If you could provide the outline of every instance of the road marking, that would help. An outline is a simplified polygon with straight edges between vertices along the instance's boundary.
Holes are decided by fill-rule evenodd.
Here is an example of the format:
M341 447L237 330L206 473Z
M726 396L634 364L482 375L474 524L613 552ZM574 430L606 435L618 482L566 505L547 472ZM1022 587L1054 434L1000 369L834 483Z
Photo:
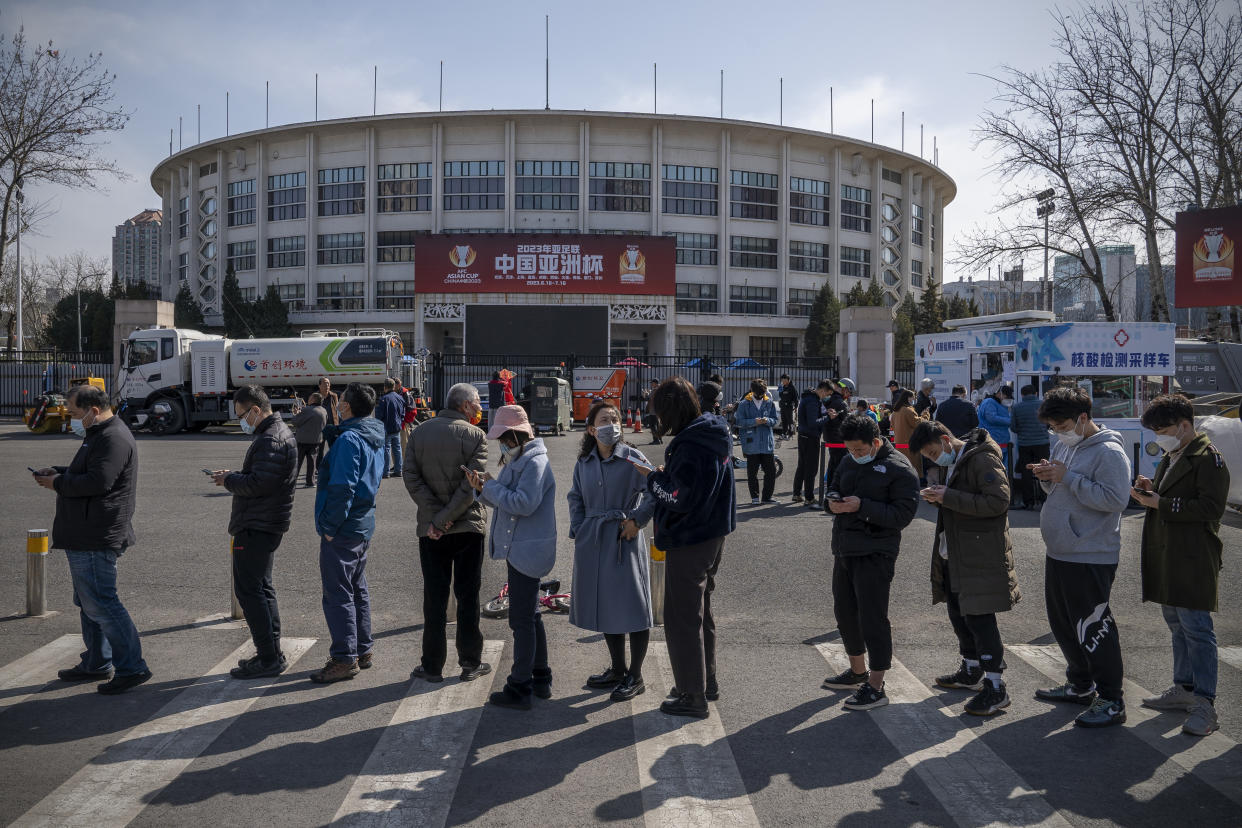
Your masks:
M492 681L495 671L484 679L436 684L414 679L336 814L333 823L347 820L350 826L411 825L436 828L445 825ZM496 667L503 653L504 641L485 641L482 659Z
M759 822L744 786L717 710L704 720L664 715L657 710L662 699L658 688L674 686L666 644L652 640L648 655L648 670L655 680L648 682L648 692L631 699L645 825L649 828L666 828L670 826L759 826Z
M1242 669L1242 646L1219 646L1218 651L1219 659L1238 669Z
M1126 705L1128 730L1173 763L1236 803L1242 805L1242 754L1236 742L1218 731L1206 737L1197 737L1181 732L1184 715L1176 711L1161 720L1162 712L1142 707L1139 701L1144 697L1155 695L1128 679L1123 682L1123 691L1130 700ZM1005 645L1006 652L1011 652L1054 681L1065 681L1065 661L1056 645ZM1167 723L1167 727L1159 727L1160 721Z
M891 704L868 712L851 713L847 715L871 716L881 731L959 825L1010 825L1067 827L1071 824L1037 791L1033 789L962 722L957 710L941 707L942 715L929 715L929 703L935 704L938 698L902 664L895 659L885 677L885 688ZM834 674L849 667L848 657L837 642L820 642L815 645Z
M252 642L247 641L202 677L182 691L149 720L137 726L15 821L12 826L77 826L98 828L126 825L140 813L151 798L171 782L222 733L269 689L272 681L241 681L228 678L228 671L254 650ZM281 646L291 666L315 643L315 639L284 638Z
M80 652L84 647L81 635L72 634L62 636L18 659L0 669L0 712L25 700L55 678L57 669L75 666L80 660ZM24 687L33 688L26 694L8 695L9 691Z

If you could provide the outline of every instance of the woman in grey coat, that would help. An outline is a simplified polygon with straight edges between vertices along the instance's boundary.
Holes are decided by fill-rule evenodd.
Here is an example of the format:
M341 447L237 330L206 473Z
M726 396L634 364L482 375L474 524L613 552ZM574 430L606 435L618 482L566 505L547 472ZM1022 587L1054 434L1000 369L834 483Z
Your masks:
M606 401L595 402L586 418L587 427L568 496L571 520L570 537L575 540L574 568L570 622L580 628L604 633L612 665L602 673L588 677L587 686L598 688L614 687L611 697L614 701L628 700L645 691L641 669L647 651L652 620L647 542L641 529L651 518L655 503L646 492L645 480L632 464L650 465L640 451L621 441L621 411ZM625 634L630 636L630 663L625 661Z

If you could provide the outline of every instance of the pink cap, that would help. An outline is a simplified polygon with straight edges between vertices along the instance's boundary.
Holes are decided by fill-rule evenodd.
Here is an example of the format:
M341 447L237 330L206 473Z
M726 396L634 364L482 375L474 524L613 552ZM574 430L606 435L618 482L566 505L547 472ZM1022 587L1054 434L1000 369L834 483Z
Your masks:
M533 438L534 434L525 410L519 405L505 405L496 410L492 419L493 424L486 435L488 439L496 440L507 431L511 430L523 432Z

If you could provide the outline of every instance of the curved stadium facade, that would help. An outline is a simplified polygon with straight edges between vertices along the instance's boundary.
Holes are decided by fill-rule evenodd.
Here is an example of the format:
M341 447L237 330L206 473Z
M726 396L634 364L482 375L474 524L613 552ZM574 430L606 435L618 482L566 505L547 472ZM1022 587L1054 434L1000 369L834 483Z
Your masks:
M703 117L536 110L399 114L288 125L206 141L170 156L154 169L150 183L163 200L165 243L160 279L166 296L186 283L210 317L219 313L224 275L231 268L249 299L275 286L298 329L384 327L401 333L409 348L474 353L467 331L471 309L498 311L540 325L539 309L595 308L614 357L665 354L777 357L799 355L810 302L827 281L840 296L858 282L878 281L890 306L943 274L943 210L955 195L955 183L938 168L914 155L841 136L774 125ZM618 290L612 280L581 281L579 261L551 260L564 251L613 250L620 243L633 259L646 243L649 278ZM501 281L485 286L444 273L443 249L456 267L469 248L473 270L530 265L531 279L543 278L544 262L562 281ZM616 255L604 257L615 271Z

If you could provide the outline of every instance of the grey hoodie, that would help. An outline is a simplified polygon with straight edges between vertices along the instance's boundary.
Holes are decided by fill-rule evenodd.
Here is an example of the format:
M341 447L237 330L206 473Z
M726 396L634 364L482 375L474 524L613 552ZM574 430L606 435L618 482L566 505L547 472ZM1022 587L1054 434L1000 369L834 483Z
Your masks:
M1040 482L1048 496L1040 515L1040 526L1048 557L1067 562L1102 564L1118 564L1120 545L1120 519L1130 497L1131 464L1119 432L1102 427L1098 432L1070 449L1054 438L1051 459L1065 462L1069 468L1060 483Z

